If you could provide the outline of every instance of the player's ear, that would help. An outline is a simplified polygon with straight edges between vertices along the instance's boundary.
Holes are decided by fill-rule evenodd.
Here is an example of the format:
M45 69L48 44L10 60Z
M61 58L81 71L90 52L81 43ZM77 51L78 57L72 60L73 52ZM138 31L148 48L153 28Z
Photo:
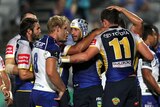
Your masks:
M58 32L60 32L60 27L58 26L56 26L55 30Z
M107 20L103 19L102 23L104 27L108 27L109 23Z

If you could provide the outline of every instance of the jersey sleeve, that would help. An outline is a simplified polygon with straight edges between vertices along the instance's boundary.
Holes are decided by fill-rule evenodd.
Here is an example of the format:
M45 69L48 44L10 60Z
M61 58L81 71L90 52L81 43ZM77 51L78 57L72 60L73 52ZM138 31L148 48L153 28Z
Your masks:
M73 45L67 45L63 48L62 53L62 55L67 55L68 51L71 47Z
M0 57L0 71L4 71L5 69L4 61L3 60L1 56Z
M152 70L151 62L146 60L143 60L142 63L142 69L145 68L147 69Z
M99 35L95 37L92 41L89 47L95 47L99 49L99 51L101 47L101 43L100 40L101 42L100 35Z
M132 32L132 36L136 44L137 45L142 42L143 42L142 38L137 34L133 34Z
M30 47L25 45L21 45L17 51L17 60L18 68L21 69L29 69L31 64L31 51Z
M14 58L15 53L16 49L16 41L14 41L13 39L9 41L6 47L5 59L6 58Z

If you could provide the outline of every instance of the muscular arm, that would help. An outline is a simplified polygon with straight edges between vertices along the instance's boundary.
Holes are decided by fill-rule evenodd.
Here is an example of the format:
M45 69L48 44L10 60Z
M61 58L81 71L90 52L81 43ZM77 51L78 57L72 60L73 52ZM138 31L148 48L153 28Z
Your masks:
M7 90L10 91L11 90L11 86L10 79L6 73L5 71L1 71L1 76L3 80Z
M120 12L124 14L130 21L133 25L131 27L131 31L135 33L140 35L141 37L143 30L143 20L135 14L122 7L116 6L110 6L106 9L115 9Z
M49 78L53 85L54 84L55 85L59 92L65 92L66 88L57 70L57 63L56 65L57 59L53 58L48 58L46 61L46 72Z
M153 90L158 93L160 96L160 88L157 83L153 76L152 75L151 71L152 72L150 69L144 68L143 67L142 72L143 77L148 84L153 88L151 89L155 89Z
M19 76L21 79L22 80L33 80L34 79L34 75L33 72L28 69L18 69L19 75Z
M6 58L5 62L6 70L7 73L10 74L18 75L18 69L16 63L15 65L15 61L14 58Z
M153 60L154 57L152 53L145 43L143 42L142 42L138 44L137 49L139 53L140 51L140 53L145 59L150 61Z
M73 63L84 62L89 60L95 56L95 55L99 53L99 52L98 48L94 47L89 47L86 51L81 53L70 56L70 62Z
M90 44L95 37L96 36L106 30L106 28L100 28L96 30L91 33L85 38L79 42L77 44L70 47L67 53L67 55L71 55L82 52L86 49L87 49Z

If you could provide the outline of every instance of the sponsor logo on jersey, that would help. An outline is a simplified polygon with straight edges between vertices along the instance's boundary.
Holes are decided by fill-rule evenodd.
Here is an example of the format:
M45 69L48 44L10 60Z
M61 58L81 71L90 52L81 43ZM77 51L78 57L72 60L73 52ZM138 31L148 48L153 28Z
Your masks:
M119 36L130 35L130 33L126 30L119 30L118 32L118 30L115 32L111 32L103 34L104 39L105 38L109 38L113 36Z
M29 64L30 55L28 54L19 54L18 57L18 64Z
M7 45L6 50L6 54L13 54L13 46L11 45Z
M96 39L93 39L91 43L91 45L95 45L96 43Z
M119 102L120 104L120 99L116 97L111 99L113 100L112 101L114 105L118 105Z
M128 61L122 61L112 62L112 66L115 68L128 67L132 66L131 65L131 60L126 60Z

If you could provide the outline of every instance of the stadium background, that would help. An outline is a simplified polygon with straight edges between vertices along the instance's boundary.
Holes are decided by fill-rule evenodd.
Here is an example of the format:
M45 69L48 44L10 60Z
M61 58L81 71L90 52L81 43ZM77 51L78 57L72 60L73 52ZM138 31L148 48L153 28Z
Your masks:
M46 24L49 17L55 14L65 15L71 20L78 17L83 18L87 20L89 24L89 31L94 28L96 28L100 26L100 20L99 18L101 10L106 7L110 5L119 5L124 7L133 12L142 18L145 22L154 24L155 25L160 29L160 0L0 0L0 54L4 59L5 51L5 47L8 41L14 36L18 33L19 26L20 20L20 16L25 12L30 10L35 12L40 22L42 33L42 35L47 33L47 31Z

